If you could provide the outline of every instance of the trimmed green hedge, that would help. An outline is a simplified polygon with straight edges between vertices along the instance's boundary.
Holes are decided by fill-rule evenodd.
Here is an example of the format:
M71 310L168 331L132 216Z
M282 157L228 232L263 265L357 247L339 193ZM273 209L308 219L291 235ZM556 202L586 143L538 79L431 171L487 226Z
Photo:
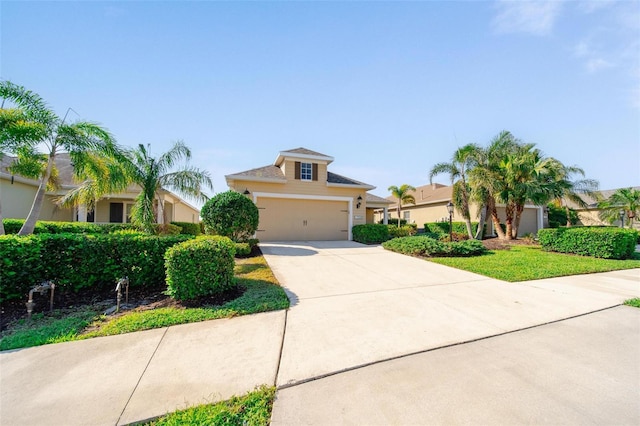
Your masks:
M33 234L39 234L46 233L50 234L73 233L96 234L106 234L121 230L139 230L134 225L130 224L116 223L98 224L87 222L71 222L49 221L37 221ZM6 234L17 234L25 221L24 219L3 219Z
M200 223L179 222L175 221L170 224L175 225L180 227L181 229L180 233L183 234L192 235L197 236L201 234L201 227Z
M449 234L449 222L432 222L424 224L424 231L429 232L441 234L446 233L444 234ZM467 234L467 230L465 222L452 222L452 231L456 233L462 233ZM474 236L477 231L478 226L478 222L471 222L472 228Z
M250 239L256 232L259 222L259 212L257 206L248 198L242 194L230 190L216 195L205 203L201 210L202 219L205 226L206 233L215 235L226 236L237 242L245 242Z
M229 238L218 236L203 236L190 241L184 242L168 249L165 255L165 262L167 274L166 280L168 288L167 293L178 300L188 300L203 296L219 294L236 286L234 278L234 258L236 246Z
M395 238L382 244L385 249L392 251L415 256L429 257L456 256L462 257L479 255L487 251L480 241L474 240L470 240L448 243L439 241L427 236L414 236L410 237Z
M366 244L378 244L388 240L390 237L388 225L378 224L362 224L353 226L352 231L352 237L354 241Z
M65 234L38 234L27 236L5 235L0 237L0 302L13 299L25 298L30 288L46 280L54 280L57 286L75 291L92 287L102 288L115 287L116 280L127 275L132 286L156 285L165 281L164 254L169 247L192 238L188 235L162 236L119 234L101 234L93 235L69 233Z
M624 259L633 257L637 240L637 231L612 227L572 227L568 228L542 229L538 231L538 238L543 250L590 256L608 259Z
M390 238L394 238L410 236L417 234L417 228L414 223L409 225L403 225L399 227L396 225L388 225L387 224Z

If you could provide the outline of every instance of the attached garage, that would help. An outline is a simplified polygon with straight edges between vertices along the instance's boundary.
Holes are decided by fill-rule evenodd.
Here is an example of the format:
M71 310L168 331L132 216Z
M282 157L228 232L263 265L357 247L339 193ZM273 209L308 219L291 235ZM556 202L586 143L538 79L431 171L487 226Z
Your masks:
M349 240L350 219L349 200L321 199L277 198L256 196L256 202L259 210L260 220L256 237L262 241L297 241L332 240Z

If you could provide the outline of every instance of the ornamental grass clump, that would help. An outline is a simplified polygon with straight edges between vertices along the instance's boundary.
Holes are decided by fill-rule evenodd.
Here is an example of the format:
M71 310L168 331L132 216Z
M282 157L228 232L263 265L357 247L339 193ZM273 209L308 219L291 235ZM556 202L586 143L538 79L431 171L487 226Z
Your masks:
M234 265L235 245L228 237L214 236L204 236L177 245L169 249L165 254L166 280L168 288L166 293L178 300L189 300L204 296L218 295L235 287L234 272Z

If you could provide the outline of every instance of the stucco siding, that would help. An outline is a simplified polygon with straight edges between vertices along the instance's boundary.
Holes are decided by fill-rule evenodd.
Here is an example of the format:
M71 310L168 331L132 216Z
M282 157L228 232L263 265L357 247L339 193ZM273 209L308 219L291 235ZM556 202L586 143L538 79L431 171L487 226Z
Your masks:
M4 218L26 219L31 207L37 190L34 186L18 182L11 183L4 179L0 179L0 201L2 204L2 214Z

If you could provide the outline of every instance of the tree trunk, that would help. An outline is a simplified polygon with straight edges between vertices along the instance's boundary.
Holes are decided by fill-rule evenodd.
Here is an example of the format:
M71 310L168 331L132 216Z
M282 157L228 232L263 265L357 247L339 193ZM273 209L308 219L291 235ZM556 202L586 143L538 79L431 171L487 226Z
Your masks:
M483 233L487 215L487 206L486 204L481 206L480 215L478 226L477 230L476 231L475 239L480 240L482 240L484 236L484 233Z
M473 239L473 233L469 209L468 196L465 189L462 194L463 199L462 214L466 226L467 232L469 239ZM463 183L464 186L464 180Z
M398 221L397 225L399 229L400 226L401 209L401 207L400 202L400 200L397 208L398 217Z
M488 203L488 208L494 227L495 231L497 234L499 239L506 239L506 236L502 229L500 225L500 220L498 216L497 211L495 204L495 199L490 199Z
M566 223L566 227L570 227L572 226L570 218L570 211L568 206L565 206L566 215L567 219Z
M514 221L514 225L513 229L512 234L513 239L517 239L518 235L519 226L521 221L521 217L524 209L524 203L520 203L516 205L516 212Z
M505 212L506 216L505 223L506 227L505 232L505 237L508 241L513 239L512 231L513 233L513 226L514 208L513 204L510 202L508 202L505 207Z
M46 170L44 176L41 178L39 186L30 211L25 221L18 234L19 235L29 235L33 233L35 228L36 223L39 218L42 206L44 201L47 183L50 177L56 153L55 152L55 147L52 147L49 157Z

